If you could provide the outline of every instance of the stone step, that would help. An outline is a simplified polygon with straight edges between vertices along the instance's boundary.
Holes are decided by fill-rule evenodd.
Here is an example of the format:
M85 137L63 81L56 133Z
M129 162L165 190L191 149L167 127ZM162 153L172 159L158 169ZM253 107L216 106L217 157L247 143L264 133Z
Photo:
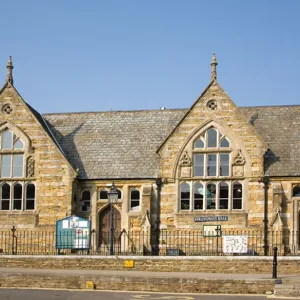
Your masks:
M274 294L275 296L294 297L299 297L300 295L300 284L284 283L282 284L275 284L274 290Z

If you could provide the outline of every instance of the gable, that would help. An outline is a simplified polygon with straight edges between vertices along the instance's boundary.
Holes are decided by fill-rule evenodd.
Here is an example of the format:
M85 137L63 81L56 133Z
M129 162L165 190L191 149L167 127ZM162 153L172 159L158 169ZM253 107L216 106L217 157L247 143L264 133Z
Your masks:
M262 138L253 126L248 121L244 115L223 90L217 82L213 80L205 91L197 100L183 118L178 125L168 137L160 148L159 153L163 162L163 177L171 178L175 178L175 169L182 154L186 147L190 147L188 143L204 128L206 130L213 125L219 127L219 130L225 133L234 141L233 145L233 149L242 149L244 156L248 156L249 167L252 168L252 176L261 176L263 169L263 156L268 147Z
M26 103L15 88L10 82L6 82L4 86L0 92L0 125L5 127L15 127L22 134L27 136L27 139L33 140L35 144L39 145L44 142L47 141L50 147L53 147L57 153L57 155L67 163L71 171L76 175L76 173L71 166L65 156L63 152L50 131L43 119L42 116Z

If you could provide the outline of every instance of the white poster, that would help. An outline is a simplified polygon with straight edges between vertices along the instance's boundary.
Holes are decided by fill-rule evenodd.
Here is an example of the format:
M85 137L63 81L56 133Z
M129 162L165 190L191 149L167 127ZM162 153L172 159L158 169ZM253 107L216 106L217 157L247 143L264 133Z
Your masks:
M223 236L223 253L247 253L248 249L248 236L246 235L239 235L235 236L231 235L233 236Z
M69 220L63 220L62 224L62 228L64 229L68 229L69 227Z

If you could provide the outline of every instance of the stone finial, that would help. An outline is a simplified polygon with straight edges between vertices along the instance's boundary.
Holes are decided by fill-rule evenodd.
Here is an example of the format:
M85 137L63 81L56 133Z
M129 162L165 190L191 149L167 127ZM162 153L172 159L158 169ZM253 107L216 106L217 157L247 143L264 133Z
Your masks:
M216 80L217 78L217 74L216 67L218 64L216 58L215 53L214 51L212 58L211 65L212 69L211 74L211 78L212 80Z
M7 75L6 82L10 82L13 86L13 76L12 71L14 67L13 66L12 62L12 58L10 55L9 58L7 66Z

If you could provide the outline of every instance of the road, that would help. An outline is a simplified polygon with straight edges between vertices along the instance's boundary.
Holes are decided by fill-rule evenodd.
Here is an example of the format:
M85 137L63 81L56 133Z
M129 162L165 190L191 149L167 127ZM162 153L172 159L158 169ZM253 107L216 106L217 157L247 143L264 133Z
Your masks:
M223 300L265 300L269 299L268 296L244 295L237 296L233 295L214 295L178 294L172 294L168 293L164 294L156 293L127 292L105 291L77 291L55 290L43 290L21 289L10 289L0 288L0 299L3 300L74 300L147 300Z

